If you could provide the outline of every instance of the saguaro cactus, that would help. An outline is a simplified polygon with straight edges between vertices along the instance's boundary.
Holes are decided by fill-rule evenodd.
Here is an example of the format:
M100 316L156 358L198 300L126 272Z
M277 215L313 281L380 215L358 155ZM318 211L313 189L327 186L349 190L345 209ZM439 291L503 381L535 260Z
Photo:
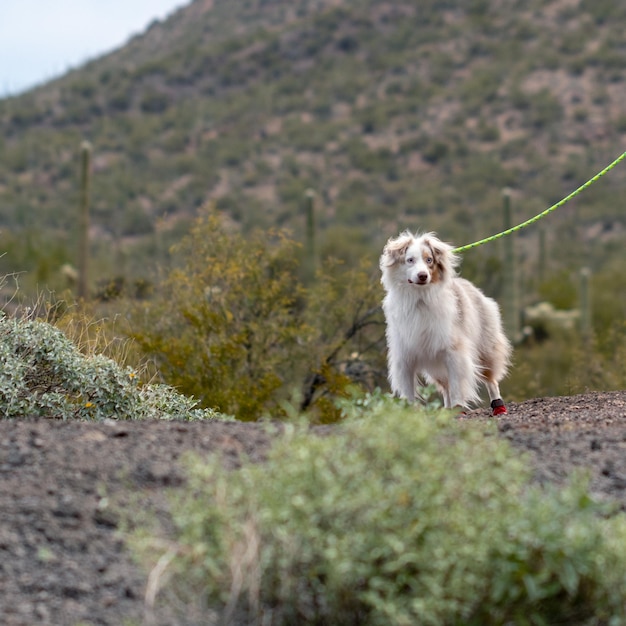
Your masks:
M547 267L548 260L547 251L546 236L546 232L544 228L540 226L539 231L539 261L537 271L539 282L543 282L545 275L545 271Z
M306 236L305 259L306 279L309 284L314 281L316 269L316 263L315 220L314 207L315 193L313 189L307 189L304 195L306 219Z
M590 268L584 267L580 271L580 318L581 334L584 342L589 342L591 338L592 332L591 307L591 300L589 291L589 287L591 272Z
M510 340L515 344L519 339L519 318L518 305L516 260L515 247L515 234L513 233L503 240L504 250L504 292L503 315L505 329ZM504 231L510 229L513 225L510 197L512 192L507 187L502 190L503 200Z
M78 268L79 275L78 280L78 297L81 299L86 299L88 295L88 267L89 245L89 210L91 175L91 163L92 145L87 141L83 141L81 145L81 178L80 182L81 186L80 198L79 221L79 235Z

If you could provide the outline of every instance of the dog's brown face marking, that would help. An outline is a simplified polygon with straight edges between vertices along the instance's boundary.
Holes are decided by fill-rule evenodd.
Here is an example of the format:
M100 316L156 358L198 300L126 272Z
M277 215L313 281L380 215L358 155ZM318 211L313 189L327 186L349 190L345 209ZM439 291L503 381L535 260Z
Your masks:
M444 267L442 261L442 251L432 245L431 241L426 241L423 256L424 261L430 269L431 275L431 282L433 283L442 282L444 275Z

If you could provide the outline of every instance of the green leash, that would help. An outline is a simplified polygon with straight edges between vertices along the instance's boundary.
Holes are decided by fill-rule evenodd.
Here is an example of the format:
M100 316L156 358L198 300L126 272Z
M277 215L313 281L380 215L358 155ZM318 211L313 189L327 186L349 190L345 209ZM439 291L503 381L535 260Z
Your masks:
M526 227L536 222L550 213L563 205L594 183L612 169L619 163L626 158L626 152L624 152L610 164L582 185L558 202L537 215L522 223L497 234L470 244L455 248L453 252L458 253L463 252L493 241L513 233Z

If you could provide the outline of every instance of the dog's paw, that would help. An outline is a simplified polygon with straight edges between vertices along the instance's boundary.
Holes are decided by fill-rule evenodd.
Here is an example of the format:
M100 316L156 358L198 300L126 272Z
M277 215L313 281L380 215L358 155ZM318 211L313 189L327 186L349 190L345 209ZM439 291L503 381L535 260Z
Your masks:
M500 415L507 414L507 410L505 405L502 399L496 399L491 402L492 414L494 417Z
M457 419L463 419L468 417L468 415L467 410L463 407L459 405L455 405L451 410L455 412L453 416Z

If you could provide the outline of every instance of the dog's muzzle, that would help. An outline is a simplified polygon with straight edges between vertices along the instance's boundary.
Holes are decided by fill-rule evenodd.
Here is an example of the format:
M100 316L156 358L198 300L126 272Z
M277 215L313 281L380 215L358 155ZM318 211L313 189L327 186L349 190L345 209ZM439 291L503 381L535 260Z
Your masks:
M415 281L414 281L409 278L408 281L411 284L422 285L426 285L428 282L428 274L425 272L420 272L417 276Z

